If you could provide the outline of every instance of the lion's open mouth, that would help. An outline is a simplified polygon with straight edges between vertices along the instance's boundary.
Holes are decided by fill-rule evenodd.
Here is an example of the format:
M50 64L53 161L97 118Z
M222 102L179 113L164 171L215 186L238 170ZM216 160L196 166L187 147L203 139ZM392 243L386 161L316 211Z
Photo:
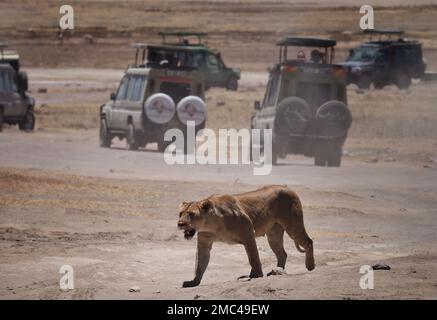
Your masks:
M184 232L184 238L188 240L192 239L194 236L196 232L197 231L193 228L188 228L190 229L185 229Z

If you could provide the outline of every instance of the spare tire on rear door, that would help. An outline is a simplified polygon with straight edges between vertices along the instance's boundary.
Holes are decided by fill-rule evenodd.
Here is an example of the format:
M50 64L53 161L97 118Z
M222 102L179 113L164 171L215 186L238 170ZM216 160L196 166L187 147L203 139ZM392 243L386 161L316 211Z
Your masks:
M343 102L334 100L333 101L329 101L321 105L318 109L316 113L316 118L318 125L318 130L319 134L323 136L338 137L346 136L347 132L350 127L352 120L351 114L348 108Z
M207 112L207 108L205 103L200 97L194 96L187 96L180 101L177 106L177 114L180 121L185 125L186 125L188 121L194 121L196 127L202 124L206 120Z
M309 105L304 99L297 97L289 97L285 99L278 105L275 120L275 133L279 135L298 134L304 134L308 122L312 117L312 113Z
M148 98L144 104L144 111L148 119L154 123L159 124L164 124L169 122L173 117L175 113L175 103L171 97L163 93L157 93L152 95Z

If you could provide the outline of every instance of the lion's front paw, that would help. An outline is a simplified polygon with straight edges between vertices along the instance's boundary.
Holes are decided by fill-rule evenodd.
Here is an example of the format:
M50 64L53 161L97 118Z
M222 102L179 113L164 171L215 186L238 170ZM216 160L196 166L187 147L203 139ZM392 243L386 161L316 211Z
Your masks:
M250 275L244 275L237 278L237 280L248 281L249 281L254 278L258 278L263 277L263 273L262 271L258 272L251 271Z
M263 277L263 272L261 271L254 271L252 270L249 276L251 279L254 278L258 278Z
M187 281L183 282L183 286L181 287L186 288L198 286L200 282L194 280L192 281Z

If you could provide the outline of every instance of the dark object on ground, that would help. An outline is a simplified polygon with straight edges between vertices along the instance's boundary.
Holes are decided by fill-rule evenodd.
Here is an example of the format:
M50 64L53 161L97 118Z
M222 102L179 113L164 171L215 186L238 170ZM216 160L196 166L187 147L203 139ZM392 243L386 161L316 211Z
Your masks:
M391 270L391 267L390 266L386 264L382 264L378 263L379 264L372 265L372 269L375 270Z

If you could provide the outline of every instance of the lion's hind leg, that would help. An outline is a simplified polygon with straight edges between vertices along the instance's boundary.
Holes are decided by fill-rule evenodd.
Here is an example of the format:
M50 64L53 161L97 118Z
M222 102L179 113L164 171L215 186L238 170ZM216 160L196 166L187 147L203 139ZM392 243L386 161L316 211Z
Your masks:
M273 270L266 275L268 276L272 275L285 274L285 267L287 256L286 252L283 245L283 239L284 231L283 227L279 224L274 224L266 233L269 245L272 250L276 256L277 260L277 264L278 270Z
M288 221L283 224L285 230L292 240L294 240L297 250L301 252L305 253L305 262L306 268L310 271L314 269L315 265L313 249L313 241L308 235L303 225L303 220L297 223L295 222Z
M306 268L310 271L315 268L315 264L313 250L313 240L309 237L307 233L304 225L302 207L298 198L296 198L290 203L284 204L284 208L281 208L283 213L278 216L278 223L284 228L286 233L294 240L297 250L301 252L305 253L305 260ZM286 210L289 205L291 209Z

